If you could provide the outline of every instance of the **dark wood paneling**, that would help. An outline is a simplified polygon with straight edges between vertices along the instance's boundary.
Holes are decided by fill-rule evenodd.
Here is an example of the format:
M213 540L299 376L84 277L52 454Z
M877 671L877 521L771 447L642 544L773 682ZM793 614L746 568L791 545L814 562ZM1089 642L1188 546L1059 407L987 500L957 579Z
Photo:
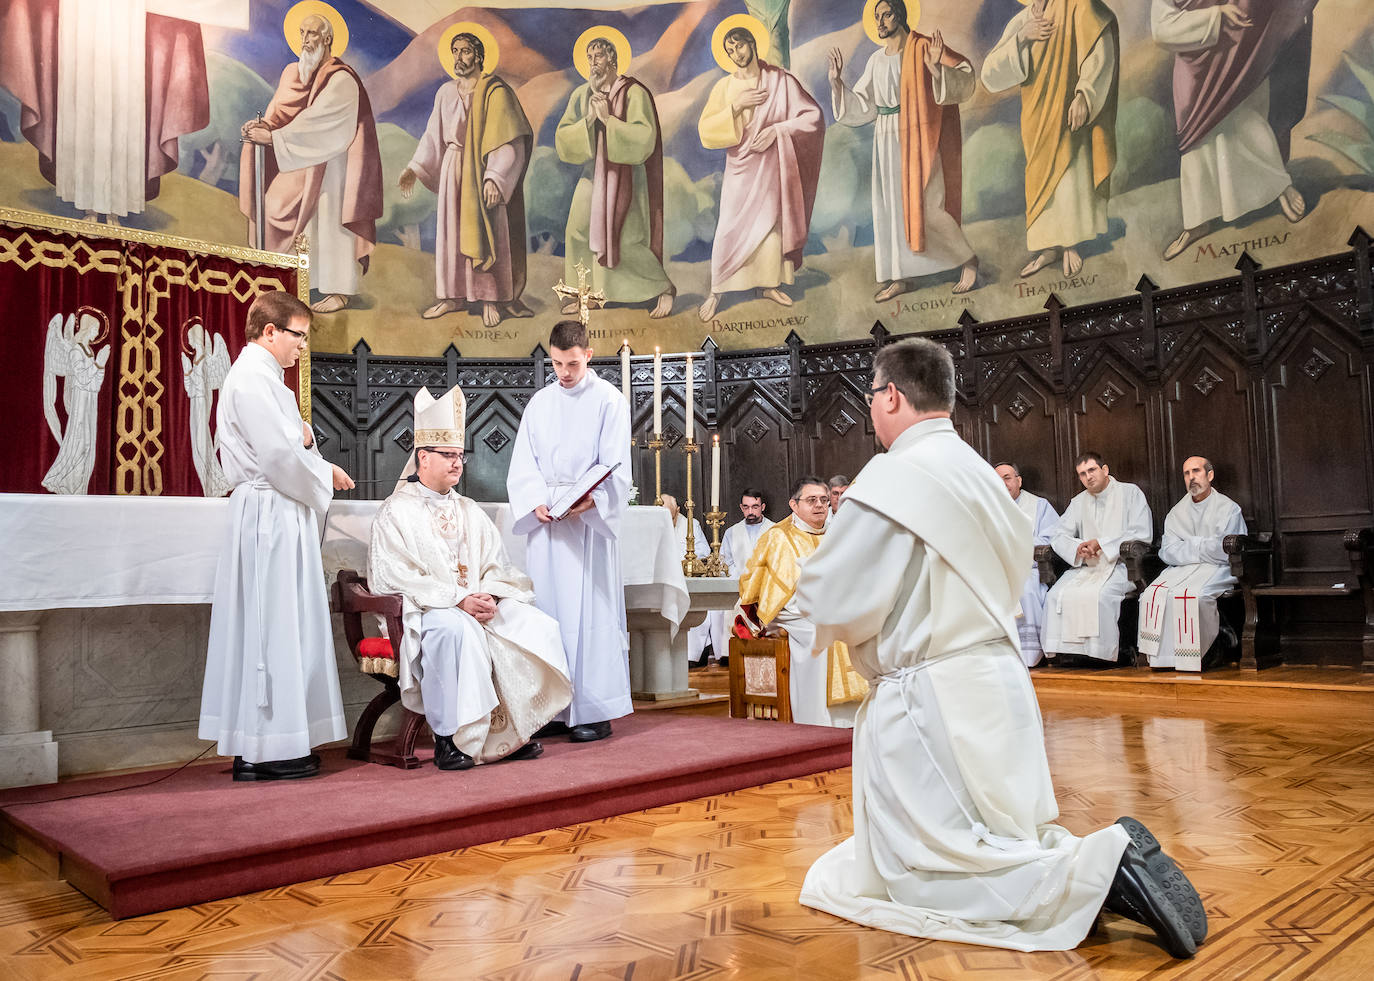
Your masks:
M1267 271L1243 254L1235 277L1163 291L1142 277L1133 296L1072 309L1051 295L1042 314L982 325L966 312L955 328L923 334L951 351L957 374L956 429L991 462L1009 458L1021 468L1027 485L1062 509L1079 488L1071 462L1082 448L1102 451L1113 474L1146 490L1158 535L1168 510L1182 495L1182 459L1200 453L1214 461L1219 488L1241 504L1253 531L1274 530L1282 569L1300 583L1338 582L1349 565L1339 543L1344 529L1374 524L1374 399L1374 293L1370 238L1357 229L1350 252ZM695 358L696 419L703 450L718 432L723 448L722 502L732 517L742 488L759 484L770 498L769 516L783 516L790 482L805 472L855 474L875 449L864 394L871 385L873 355L894 337L879 321L868 338L809 346L794 332L780 348L722 352L708 338ZM315 354L311 367L321 451L360 480L359 496L384 497L409 452L411 396L422 383L436 393L460 382L469 401L469 464L463 490L474 497L500 501L519 415L536 389L552 382L542 347L522 359L465 359L451 346L440 359L379 358L361 341L350 355ZM1348 660L1350 603L1323 602L1294 606L1284 638L1297 651L1317 650L1326 641L1345 646L1320 656ZM681 495L685 469L682 448L686 355L664 357L664 488ZM653 455L646 446L652 419L652 357L636 354L631 364L635 479L645 502L654 496ZM710 452L695 459L694 494L704 506ZM594 362L599 376L619 387L621 366L614 355Z

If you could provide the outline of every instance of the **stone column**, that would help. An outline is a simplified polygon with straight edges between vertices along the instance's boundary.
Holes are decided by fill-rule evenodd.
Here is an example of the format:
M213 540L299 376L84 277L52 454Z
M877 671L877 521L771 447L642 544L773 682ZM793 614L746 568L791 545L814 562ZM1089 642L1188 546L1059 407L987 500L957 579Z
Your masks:
M38 612L0 612L0 787L14 787L57 782L58 747L50 731L40 729L40 702L38 638L42 614Z

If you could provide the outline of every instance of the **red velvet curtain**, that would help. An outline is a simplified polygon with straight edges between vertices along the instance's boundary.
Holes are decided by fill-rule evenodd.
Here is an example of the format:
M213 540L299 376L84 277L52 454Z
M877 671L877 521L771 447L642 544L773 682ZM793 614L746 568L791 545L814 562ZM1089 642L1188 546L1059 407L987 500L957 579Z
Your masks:
M6 300L7 322L0 334L0 358L10 378L0 397L0 408L13 423L11 438L0 444L0 492L219 495L230 490L213 452L214 414L222 376L242 348L246 312L254 297L271 290L297 291L298 269L253 263L176 247L0 223L0 295ZM294 368L286 381L299 392Z

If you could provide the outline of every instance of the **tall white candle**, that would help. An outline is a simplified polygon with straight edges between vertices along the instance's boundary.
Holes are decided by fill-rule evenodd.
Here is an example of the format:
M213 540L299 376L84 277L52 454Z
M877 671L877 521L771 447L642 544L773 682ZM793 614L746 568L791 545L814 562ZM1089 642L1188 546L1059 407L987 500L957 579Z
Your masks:
M622 393L630 407L633 416L633 403L631 399L631 354L627 339L624 339L620 351L621 359Z
M655 436L660 436L662 432L662 398L661 375L661 352L659 347L655 347L653 370L653 431Z
M712 510L719 510L720 472L720 448L719 435L715 434L713 438L711 504Z
M694 379L692 354L688 354L686 361L686 406L685 410L686 422L686 440L694 440Z

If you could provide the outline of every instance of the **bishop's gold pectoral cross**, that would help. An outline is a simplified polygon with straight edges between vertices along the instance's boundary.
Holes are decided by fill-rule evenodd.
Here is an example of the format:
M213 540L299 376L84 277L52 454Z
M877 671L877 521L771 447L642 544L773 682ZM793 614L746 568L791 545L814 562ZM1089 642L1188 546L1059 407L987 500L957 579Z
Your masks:
M589 324L590 302L596 302L598 306L605 301L604 291L592 291L587 281L588 270L580 260L574 268L578 275L578 284L575 288L566 284L562 278L551 289L565 301L575 298L578 300L578 313L580 322L585 326Z

